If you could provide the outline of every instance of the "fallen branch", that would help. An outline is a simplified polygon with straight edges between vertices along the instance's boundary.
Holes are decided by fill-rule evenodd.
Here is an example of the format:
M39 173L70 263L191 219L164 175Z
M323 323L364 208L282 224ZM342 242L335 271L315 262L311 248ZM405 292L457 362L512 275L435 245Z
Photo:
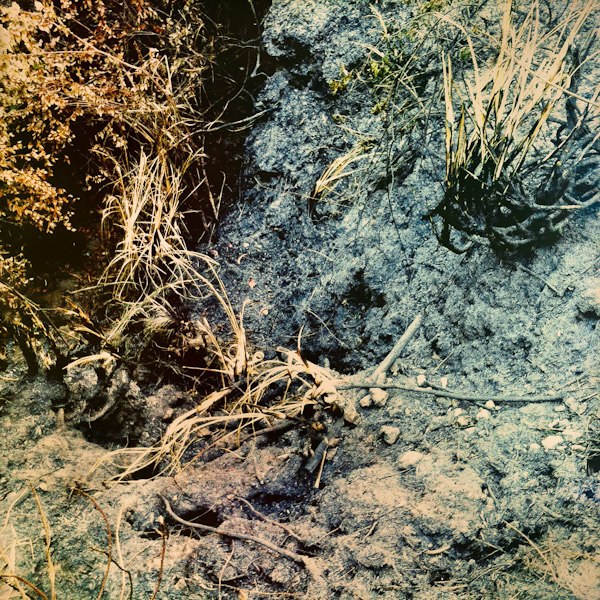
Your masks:
M384 380L389 369L404 349L410 340L418 330L421 324L422 316L419 313L396 343L392 349L368 378L366 378L364 388L383 387L376 384L378 380ZM311 473L315 471L317 467L323 467L326 452L330 445L330 441L335 438L341 433L344 422L344 418L339 418L331 427L327 434L316 448L313 455L307 463L305 467ZM336 390L351 389L363 387L362 381L355 385L349 384L340 386L336 385ZM320 473L315 486L317 487L320 480Z
M420 313L413 321L388 354L380 364L374 371L370 378L371 379L376 382L381 377L386 375L389 369L404 349L410 340L418 330L421 324L422 316Z
M432 395L471 402L486 402L490 400L496 403L532 403L555 402L562 401L564 397L565 393L560 393L552 395L528 396L515 396L509 395L505 396L481 395L476 395L430 388L424 388L395 383L375 384L368 378L365 382L345 383L336 386L336 390L365 389L370 389L374 388L385 389L397 389L412 392Z
M259 511L246 499L240 496L237 496L237 499L245 504L249 507L251 511L262 519L266 522L274 525L279 527L285 531L289 535L294 538L299 542L304 543L304 540L289 527L275 520L269 518L265 515Z
M233 532L185 520L174 513L167 499L163 496L159 495L165 506L167 513L176 521L184 525L210 533L214 533L220 536L249 541L263 546L303 566L314 580L324 585L324 580L320 569L313 558L301 555L276 545L267 540L250 535Z

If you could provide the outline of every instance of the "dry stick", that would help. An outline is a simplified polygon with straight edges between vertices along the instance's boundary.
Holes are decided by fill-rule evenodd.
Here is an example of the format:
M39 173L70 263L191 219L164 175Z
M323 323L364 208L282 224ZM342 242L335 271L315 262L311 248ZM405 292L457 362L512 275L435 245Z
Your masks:
M266 522L274 525L279 527L285 531L289 535L293 537L300 542L304 544L304 540L289 527L275 520L269 518L265 515L259 511L246 499L240 496L237 496L237 499L244 503L249 507L251 511L261 518Z
M386 375L389 369L404 349L410 340L420 327L422 319L422 315L420 313L414 320L394 346L393 348L380 364L369 378L376 382L381 377Z
M416 333L421 323L422 316L418 315L390 352L377 368L372 375L362 382L346 383L336 386L336 390L365 389L375 388L386 389L398 389L406 391L427 394L454 399L473 402L485 402L491 400L497 403L536 403L561 401L564 397L564 393L544 396L503 396L475 395L456 392L411 386L395 383L385 383L377 384L376 381L384 377L387 371L403 350L412 336Z
M164 561L166 549L167 532L165 524L164 519L161 518L161 545L160 564L159 569L158 576L155 588L150 600L155 600L156 597L160 588L164 571Z
M78 493L85 497L92 502L97 511L98 511L104 520L107 533L107 553L108 561L107 565L97 598L97 600L100 600L103 594L108 577L112 560L112 535L110 525L107 516L98 503L91 495L78 488L73 488L73 491Z
M429 388L422 388L395 383L375 384L366 380L366 382L349 383L345 383L336 387L337 390L362 389L378 388L381 389L398 389L406 391L427 394L454 399L473 402L485 402L491 400L496 403L531 403L554 402L561 401L564 397L565 393L543 396L503 396L475 395Z
M159 495L165 505L167 513L176 521L184 525L210 533L214 533L220 536L249 541L263 546L305 567L310 576L317 581L323 581L321 573L314 560L310 557L301 555L275 545L267 540L250 535L227 531L209 526L192 522L185 520L174 513L167 499L163 496Z
M316 479L314 485L314 489L319 489L321 479L327 454L326 450L325 452L322 453L322 457L319 466ZM330 447L329 446L330 442L327 438L326 443L326 448ZM343 419L342 421L342 426L343 424Z
M27 585L31 588L44 600L48 600L47 596L38 588L33 584L21 576L13 574L0 574L0 579L15 579Z
M361 384L336 386L336 390L345 389L350 389L364 387L382 387L376 385L377 380L381 378L384 379L387 372L394 362L399 356L421 325L422 316L420 313L413 321L388 354L374 371L366 380L372 382L368 385ZM326 451L329 447L331 439L335 438L340 432L344 424L344 418L339 418L331 428L327 435L320 443L315 450L313 455L306 465L306 469L312 473L319 466L323 467ZM314 486L318 487L320 480L320 473Z
M111 557L111 562L121 571L123 575L127 574L129 578L130 591L129 594L129 600L133 600L133 580L131 572L127 569L122 566L114 557ZM108 557L108 553L105 549L92 546L90 546L91 549ZM122 600L124 594L120 593L119 600Z
M561 293L555 286L551 284L545 279L540 275L536 273L530 269L522 265L518 265L518 268L526 273L530 274L532 276L542 283L551 290L559 297L563 297L564 293Z
M293 428L296 424L295 420L290 419L286 419L281 422L273 426L258 430L249 434L246 436L241 438L239 443L242 444L250 439L255 439L259 437L266 436L277 433L284 433Z
M508 522L504 520L504 524L524 538L538 554L548 569L553 580L557 584L564 589L569 589L560 583L558 575L556 570L553 564L547 559L542 551L537 544L536 544L524 533Z
M121 571L121 591L118 600L123 600L125 591L125 573L129 576L130 589L129 600L133 600L133 579L130 571L123 568L120 564L124 564L120 543L120 528L123 512L123 504L120 504L115 530L115 544L119 563L113 560L113 561Z
M50 590L51 600L56 600L55 579L56 575L54 565L51 558L51 532L49 523L45 514L39 497L32 483L28 483L37 506L45 535L46 544L45 551L48 570L48 574L50 585Z

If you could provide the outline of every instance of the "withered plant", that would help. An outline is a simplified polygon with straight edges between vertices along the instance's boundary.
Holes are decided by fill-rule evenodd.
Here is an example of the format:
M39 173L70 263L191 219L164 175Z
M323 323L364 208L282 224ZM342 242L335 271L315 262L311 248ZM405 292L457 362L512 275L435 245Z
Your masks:
M596 35L589 30L597 8L594 2L571 3L552 23L543 22L539 2L530 3L525 14L518 13L509 0L504 5L499 41L489 32L483 43L461 24L446 17L447 21L463 32L473 67L460 81L455 79L452 68L455 58L446 53L442 55L445 97L446 161L445 195L432 214L441 218L442 224L435 231L441 243L456 252L462 252L471 245L456 240L455 231L499 249L512 249L551 241L570 214L597 201L595 190L576 198L571 181L585 168L584 158L595 160L598 150L592 127L598 114L600 87L590 89L580 84L587 62L591 57Z

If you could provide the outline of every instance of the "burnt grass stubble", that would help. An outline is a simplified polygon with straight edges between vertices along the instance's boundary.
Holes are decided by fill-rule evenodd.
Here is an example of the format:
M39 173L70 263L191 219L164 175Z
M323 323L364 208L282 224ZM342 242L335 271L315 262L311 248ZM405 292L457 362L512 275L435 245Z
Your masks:
M325 434L305 425L208 451L210 437L193 447L202 457L173 477L140 472L129 483L106 488L101 482L117 469L106 464L87 479L84 474L106 451L103 444L154 443L170 419L192 404L188 396L172 384L155 389L123 372L105 384L90 370L68 385L72 395L126 399L103 423L58 429L51 408L66 393L63 384L30 377L18 359L2 373L0 500L4 515L28 481L34 482L52 530L53 561L60 566L56 583L63 599L97 595L107 557L90 546L107 549L107 533L101 514L85 498L68 493L75 485L93 493L114 531L120 517L120 564L133 576L133 598L151 597L161 576L158 599L263 597L436 599L497 598L599 598L598 466L590 447L599 447L597 384L599 302L597 265L600 231L596 207L575 215L555 244L507 257L479 245L460 257L441 247L423 216L441 195L443 140L432 137L404 182L361 190L350 203L310 203L314 183L325 167L355 140L332 120L332 113L345 115L356 129L377 132L377 120L358 90L333 97L326 83L339 76L339 64L358 65L365 53L355 41L376 44L380 34L365 3L324 0L307 11L292 0L275 4L265 17L262 54L271 69L253 110L274 109L252 128L245 142L241 195L226 214L208 248L217 252L222 277L235 307L250 298L245 322L250 340L268 353L278 346L295 348L301 326L303 357L347 374L376 367L418 313L424 322L388 375L426 380L462 392L490 396L543 394L570 389L563 402L512 404L464 401L393 390L375 401L365 390L343 392L359 408L361 422L344 427L327 454L319 483L304 465ZM24 573L48 593L42 526L30 495L13 506L11 520L20 539L30 539L38 550L23 557ZM265 539L296 554L314 558L321 579L296 562L256 544L207 533L179 523L166 512L162 495L182 520ZM104 597L120 598L121 582L121 571L113 565ZM162 561L161 515L170 531ZM383 16L402 9L394 3L380 3ZM311 415L330 428L335 416ZM236 136L225 153L238 154Z

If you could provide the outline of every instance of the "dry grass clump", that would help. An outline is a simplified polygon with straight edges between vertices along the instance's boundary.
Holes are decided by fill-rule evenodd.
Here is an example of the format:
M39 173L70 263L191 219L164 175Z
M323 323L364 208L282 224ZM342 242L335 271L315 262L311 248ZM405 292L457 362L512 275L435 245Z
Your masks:
M103 457L102 463L109 460L119 465L120 472L113 480L123 481L139 472L150 468L156 476L165 473L173 475L201 457L205 450L228 443L237 444L248 435L252 436L273 427L301 419L308 407L321 406L329 411L340 411L348 421L355 422L358 414L352 404L347 402L336 389L337 379L329 370L303 359L298 351L277 350L284 358L265 360L262 353L256 353L240 365L239 358L246 353L245 349L238 347L237 356L229 359L229 373L242 365L244 377L236 382L210 394L195 407L176 418L169 426L159 442L153 446L117 450ZM200 452L197 446L190 454L186 451L205 438L211 442Z
M374 155L372 149L372 143L367 140L361 140L350 151L334 160L325 170L317 181L314 188L313 195L322 200L335 193L338 186L343 180L349 177L354 177L366 171L374 160Z
M370 6L371 14L368 18L379 32L379 40L373 44L364 44L366 56L362 64L350 70L342 64L340 78L330 82L331 91L337 95L347 91L358 91L371 99L371 112L377 117L379 132L374 138L367 138L340 119L340 128L356 139L351 148L328 166L317 182L313 194L318 199L325 199L334 192L338 199L348 199L353 195L353 191L392 184L399 185L412 171L423 149L430 121L439 106L442 73L438 58L441 49L450 48L456 49L458 36L449 31L446 23L434 11L444 9L446 3L435 1L405 2L415 7L402 9L403 16L395 18L386 17L374 6ZM465 20L471 13L471 8L466 7Z
M29 488L18 493L6 512L0 530L0 599L5 600L19 599L28 600L33 597L49 600L56 600L64 596L61 592L61 566L53 556L53 534L50 522L34 486L30 484ZM85 497L95 508L103 520L106 532L106 549L90 547L96 552L106 555L106 565L101 582L91 593L98 600L104 597L112 568L117 567L121 573L119 598L133 597L134 591L133 579L130 571L125 568L120 546L119 531L123 511L122 506L119 512L114 537L114 544L118 561L114 558L113 543L113 536L107 515L95 499L87 493L76 488L72 491ZM13 513L15 506L25 498L29 490L32 494L36 507L42 528L42 537L37 540L20 540L14 525L15 517ZM156 597L162 580L162 567L166 546L166 530L162 522L162 546L158 576L152 599ZM34 568L26 577L21 574L28 560L27 553L33 561L42 553L44 557L45 569ZM42 541L43 550L38 549Z
M451 237L454 230L476 237L496 248L515 248L545 241L555 234L572 209L588 206L596 197L577 200L569 195L569 179L574 178L577 166L588 151L593 150L596 141L589 128L598 112L597 100L600 88L581 90L580 79L595 36L587 32L596 7L595 2L571 3L554 22L543 22L539 2L532 3L525 14L519 14L509 0L504 6L499 40L488 34L487 43L476 50L474 36L460 23L445 18L462 32L467 42L473 70L459 81L453 76L452 66L456 58L443 54L446 134L446 191L443 199L432 213L442 218L442 228L436 232L441 243L455 251L465 251Z
M29 255L31 239L53 248L49 233L71 231L81 226L92 232L102 216L109 257L99 286L87 287L82 305L62 312L63 318L80 320L79 330L92 344L96 355L106 351L133 360L148 346L153 335L176 325L178 336L184 326L180 308L185 298L197 298L210 293L212 284L203 274L208 258L187 250L186 202L193 203L205 229L217 218L221 200L212 193L205 166L204 137L213 120L207 113L218 111L218 105L207 106L204 84L212 76L215 41L208 39L199 2L180 5L160 0L97 1L41 0L28 11L15 4L0 8L0 69L4 75L0 95L0 253L0 309L9 316L3 337L18 338L23 349L37 336L44 337L47 333L32 323L30 294L42 288ZM32 370L41 361L28 358ZM159 343L169 345L170 332Z
M48 595L29 579L19 575L19 547L28 544L19 541L17 533L11 521L12 512L17 503L27 495L27 489L18 494L6 512L0 533L0 598L8 600L12 598L20 598L24 600L30 598L29 594L33 592L38 597L48 600ZM56 569L51 554L51 546L52 534L50 526L40 500L33 486L29 486L36 504L42 526L44 543L44 552L47 570L46 576L51 600L56 600Z
M464 252L474 240L502 251L553 241L572 212L597 202L597 179L593 175L600 150L596 133L600 87L591 84L589 75L597 61L595 25L597 2L584 0L555 7L536 1L523 6L508 0L495 5L460 2L416 2L411 16L389 17L371 6L373 21L382 32L379 43L366 46L369 55L362 67L342 67L340 79L330 83L335 95L362 86L363 91L372 95L373 113L379 116L380 138L370 142L369 152L358 151L365 141L345 123L340 128L359 137L348 152L333 161L318 180L313 194L323 199L333 192L340 198L350 196L353 190L400 184L431 145L438 144L437 127L445 130L445 160L444 197L429 212L438 241L453 251ZM437 164L438 153L430 152L431 163ZM437 113L441 102L445 112Z
M568 592L580 600L595 600L600 594L600 554L587 552L582 548L596 544L598 539L587 540L587 544L582 542L581 536L573 534L570 539L559 542L553 539L555 537L551 532L545 542L539 545L519 531L529 546L522 552L523 562L528 570L546 580L553 582L557 587Z
M181 212L182 195L185 191L184 168L178 168L168 161L165 155L151 158L142 150L137 162L124 173L121 165L115 164L118 180L117 192L107 198L103 216L105 225L116 229L118 241L113 256L100 281L106 289L112 308L109 314L113 321L104 334L107 342L113 347L119 347L126 336L128 327L137 322L142 322L141 331L151 338L156 331L172 329L176 316L173 309L173 298L191 298L206 291L199 288L207 281L195 264L201 261L213 265L207 256L188 250L184 235L184 225Z

